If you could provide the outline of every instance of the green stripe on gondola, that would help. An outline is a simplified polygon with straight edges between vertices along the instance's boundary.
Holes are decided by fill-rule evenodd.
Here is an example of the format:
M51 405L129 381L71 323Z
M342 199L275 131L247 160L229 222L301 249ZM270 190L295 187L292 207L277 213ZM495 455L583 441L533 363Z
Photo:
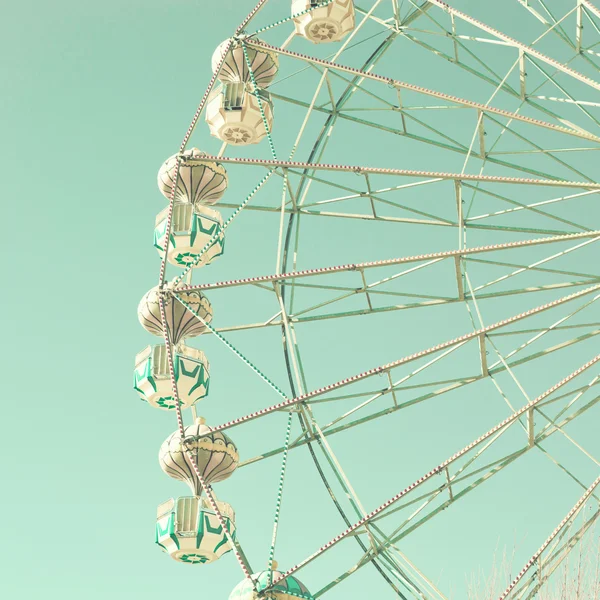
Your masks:
M220 534L223 532L223 528L220 524L216 527L211 527L210 522L208 514L204 514L205 523L206 531L209 533L216 534Z
M160 252L164 252L164 239L166 235L166 228L167 222L165 220L155 228L154 233L154 245ZM176 240L173 232L171 232L170 239L170 244L174 247L176 247Z
M200 549L199 548L205 533L204 526L204 517L203 519L204 514L199 504L198 506L198 512L197 519L198 527L196 539L196 548Z
M168 410L172 410L176 408L175 399L171 396L167 396L165 397L160 397L156 402L157 405ZM180 400L179 403L180 407L183 404ZM170 404L167 403L172 403Z
M156 538L158 544L158 540L166 535L176 544L177 549L181 549L180 548L179 542L175 533L175 514L173 511L169 516L169 518L166 526L164 529L160 526L160 522L157 520L156 527Z
M202 233L212 236L216 228L221 228L220 224L209 217L197 215L192 221L190 235L190 240L192 245L193 245L198 233ZM205 220L213 223L211 226L207 228L203 227L203 221Z
M147 380L150 384L155 392L157 391L157 388L155 380L152 375L152 359L150 356L145 362L143 374L139 374L137 369L134 370L134 389L140 393L145 395L144 391L139 388L138 384L140 381Z
M205 375L206 370L203 364L197 364L195 368L187 371L182 359L177 361L178 367L178 372L180 369L181 375L192 378L196 379L196 383L193 385L189 391L190 397L196 389L204 385L206 386L207 382L204 375Z

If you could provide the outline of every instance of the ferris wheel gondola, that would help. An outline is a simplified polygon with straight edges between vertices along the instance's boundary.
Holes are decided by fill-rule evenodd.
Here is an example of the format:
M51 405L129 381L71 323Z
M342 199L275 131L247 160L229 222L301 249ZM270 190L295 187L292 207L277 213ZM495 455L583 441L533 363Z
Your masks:
M196 207L209 206L219 201L227 189L228 182L227 173L224 167L217 162L203 160L206 154L196 148L192 148L183 152L179 157L180 163L178 168L178 155L171 156L164 162L159 171L157 180L159 189L166 198L170 199L175 179L177 179L176 191L174 197L175 202L191 204Z
M236 446L228 436L220 432L213 432L205 423L204 418L198 418L195 423L185 428L183 438L179 431L172 433L161 446L159 452L159 463L163 471L172 478L180 480L186 483L196 497L202 494L202 486L195 469L197 468L206 483L210 485L227 479L233 474L239 462L239 457Z
M177 344L184 339L200 335L207 330L206 323L210 323L213 317L212 306L204 294L195 290L179 292L179 296L183 302L177 300L167 293L163 293L157 285L147 292L143 297L138 306L138 318L141 324L146 330L154 335L162 337L166 333L173 344ZM164 323L161 315L160 302L161 296L165 305L166 323Z
M167 354L167 348L163 343L147 347L136 356L134 375L134 388L139 394L141 399L154 407L166 410L174 410L176 404L173 392ZM182 409L189 408L208 395L209 386L209 364L203 352L180 343L173 354L174 375L177 385L179 403Z
M171 220L171 234L167 252L167 259L169 263L182 267L190 265L194 268L206 266L224 254L225 241L223 236L219 236L223 225L222 215L217 211L201 205L194 206L190 204L176 203L173 208ZM154 236L154 245L162 259L164 255L165 240L169 213L168 206L157 215ZM202 253L206 244L211 245Z
M206 119L211 135L231 145L240 146L260 143L273 129L273 103L269 94L266 90L255 88L251 84L242 82L225 83L211 94L208 100L206 110Z
M243 83L248 84L252 83L261 88L266 88L274 81L279 69L279 60L277 54L266 49L246 46L242 42L235 40L226 40L219 45L212 56L212 69L222 83L227 84ZM221 65L220 71L217 69Z
M205 564L213 562L232 549L231 543L225 533L225 528L232 539L235 539L235 516L232 508L226 502L216 502L217 508L225 523L224 528L212 507L205 497L193 496L170 499L159 506L157 512L156 535L155 542L160 548L178 562L190 564Z
M340 41L355 28L355 10L353 0L333 0L329 2L317 0L292 0L292 15L298 15L293 18L297 34L316 44L335 42Z

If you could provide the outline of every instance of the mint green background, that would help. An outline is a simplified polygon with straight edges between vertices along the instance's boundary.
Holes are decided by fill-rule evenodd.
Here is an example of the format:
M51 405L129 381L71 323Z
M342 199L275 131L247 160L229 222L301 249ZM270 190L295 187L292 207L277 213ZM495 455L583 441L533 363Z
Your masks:
M2 3L0 75L1 79L4 264L3 374L2 565L0 591L8 597L30 599L158 599L181 593L187 597L225 598L242 577L231 554L209 568L180 565L162 555L153 544L155 507L171 495L185 494L184 486L163 476L155 458L160 443L175 427L174 417L140 403L131 388L133 356L152 340L139 326L134 312L140 296L155 283L159 262L152 243L154 216L165 204L154 183L158 166L177 149L210 76L210 54L248 11L254 2L194 0L34 3ZM408 556L445 589L462 590L466 576L479 568L490 569L495 548L517 546L517 565L535 549L580 494L548 462L535 455L512 467L510 476L495 479L403 546ZM460 410L440 404L435 415L422 406L382 427L395 441L385 440L374 423L335 443L335 450L348 456L348 470L368 511L508 414L497 398L484 415L471 413L477 398L471 397ZM302 341L306 348L309 382L313 388L470 330L464 307L455 307L432 329L428 313L373 318L372 325L307 326ZM303 453L291 456L278 555L284 568L303 558L344 528ZM353 222L343 223L346 247L319 221L300 261L300 268L380 258L455 247L455 232L435 230L429 237L406 226L398 238L390 226L378 230ZM265 565L279 468L278 459L239 471L216 491L238 511L239 535L256 570ZM276 402L278 398L211 338L204 346L211 362L211 395L202 411L212 424ZM227 255L205 276L208 281L273 272L278 224L254 213L242 216L228 232ZM451 74L446 63L420 53L427 65L412 58L413 46L404 44L406 54L381 64L394 67L394 76L477 100L491 93L463 76ZM287 391L278 330L253 337L232 336L232 340ZM385 146L373 148L367 163L427 169L442 156L412 143L391 154ZM277 415L263 431L258 424L230 432L244 456L282 442L284 415ZM533 39L534 21L519 21L492 3L469 1L460 6L524 39ZM341 551L300 577L311 590L311 578L333 578L350 563ZM211 296L216 315L243 311L255 296L224 292ZM241 199L258 178L259 170L244 179L239 168L231 170L230 198ZM352 581L372 597L386 588L370 568L364 568ZM335 339L346 358L316 359L325 342ZM354 137L341 138L337 162L351 162ZM202 121L192 143L215 150ZM355 598L358 588L349 583L337 589L330 598ZM576 366L588 358L590 345L576 351L568 364ZM516 300L507 305L507 315L538 304ZM533 383L540 392L556 380L551 376ZM462 159L450 156L445 169L459 169ZM265 144L251 153L268 156ZM282 137L287 124L281 120L276 125ZM590 482L595 470L587 467L583 472ZM349 557L357 557L354 547L346 546Z

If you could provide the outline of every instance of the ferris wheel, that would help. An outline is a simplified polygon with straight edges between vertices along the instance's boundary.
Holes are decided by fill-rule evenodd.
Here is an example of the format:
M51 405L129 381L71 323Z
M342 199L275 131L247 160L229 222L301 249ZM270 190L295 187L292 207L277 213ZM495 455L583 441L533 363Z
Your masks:
M600 332L599 202L600 98L600 10L588 0L509 0L489 13L503 24L485 23L441 0L262 0L212 55L212 77L179 148L158 170L158 187L169 203L157 216L153 242L160 257L159 283L144 295L137 311L143 328L161 339L137 354L133 387L151 407L175 414L176 428L160 447L159 462L164 473L189 485L191 494L162 502L157 513L156 544L173 559L210 572L209 563L226 558L239 565L240 584L232 586L230 600L355 597L369 577L392 597L439 599L449 596L405 551L407 541L501 478L510 487L511 472L539 456L551 473L549 485L571 485L578 493L560 521L543 523L534 551L499 598L534 598L600 515L596 450L600 365L596 337ZM249 552L238 507L218 499L212 486L266 463L277 464L276 494L265 498L272 516L256 525L269 533L269 548L263 557ZM213 403L206 339L219 342L262 391L243 414L224 411L222 424L197 416L197 402ZM296 455L327 503L327 526L338 532L324 540L310 526L312 512L285 522L285 490L306 475L289 465ZM253 230L235 261L244 278L222 280L218 266L245 225ZM274 556L291 523L309 551L280 567ZM423 446L398 461L404 431L418 432ZM236 432L253 425L261 433L255 449L236 444ZM278 361L243 339L264 333L269 344L277 342ZM416 454L433 457L431 434L445 454L422 470ZM244 299L244 306L219 316L226 295ZM384 471L389 495L379 498L371 483ZM329 556L335 556L316 582L309 574ZM503 30L512 26L531 35L525 44Z

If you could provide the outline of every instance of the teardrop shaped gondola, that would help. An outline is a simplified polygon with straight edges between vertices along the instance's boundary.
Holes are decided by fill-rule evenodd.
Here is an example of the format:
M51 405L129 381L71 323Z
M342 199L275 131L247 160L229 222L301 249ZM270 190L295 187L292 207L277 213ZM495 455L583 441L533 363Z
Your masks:
M208 327L198 318L198 314L207 324L211 321L213 316L212 307L205 295L196 290L177 290L177 295L185 302L187 307L167 293L163 296L164 300L166 320L166 328L171 342L176 345L185 338L197 336L205 332ZM159 287L157 286L147 292L143 297L138 306L138 318L143 327L152 334L163 337L164 331L159 302Z
M221 432L212 432L210 428L205 425L204 419L200 418L195 423L184 429L184 443L178 430L168 437L162 445L159 451L159 462L163 471L171 477L185 482L197 497L201 494L202 488L186 449L190 449L200 472L206 483L210 484L227 479L236 469L239 461L239 457L236 446L228 436Z
M246 45L245 50L241 43L234 40L226 54L226 47L230 40L225 40L216 49L212 57L212 70L216 73L220 62L224 58L221 68L217 76L222 83L251 83L253 77L257 87L266 88L273 82L279 69L278 57L276 53L262 48ZM252 77L248 67L248 61L251 67Z
M182 153L182 158L177 179L177 186L175 194L175 202L188 203L198 206L214 204L222 198L228 186L228 179L226 170L221 164L215 161L202 160L208 155L196 148L192 148ZM177 155L173 155L164 162L158 173L158 186L162 194L168 199L171 195L176 173Z

